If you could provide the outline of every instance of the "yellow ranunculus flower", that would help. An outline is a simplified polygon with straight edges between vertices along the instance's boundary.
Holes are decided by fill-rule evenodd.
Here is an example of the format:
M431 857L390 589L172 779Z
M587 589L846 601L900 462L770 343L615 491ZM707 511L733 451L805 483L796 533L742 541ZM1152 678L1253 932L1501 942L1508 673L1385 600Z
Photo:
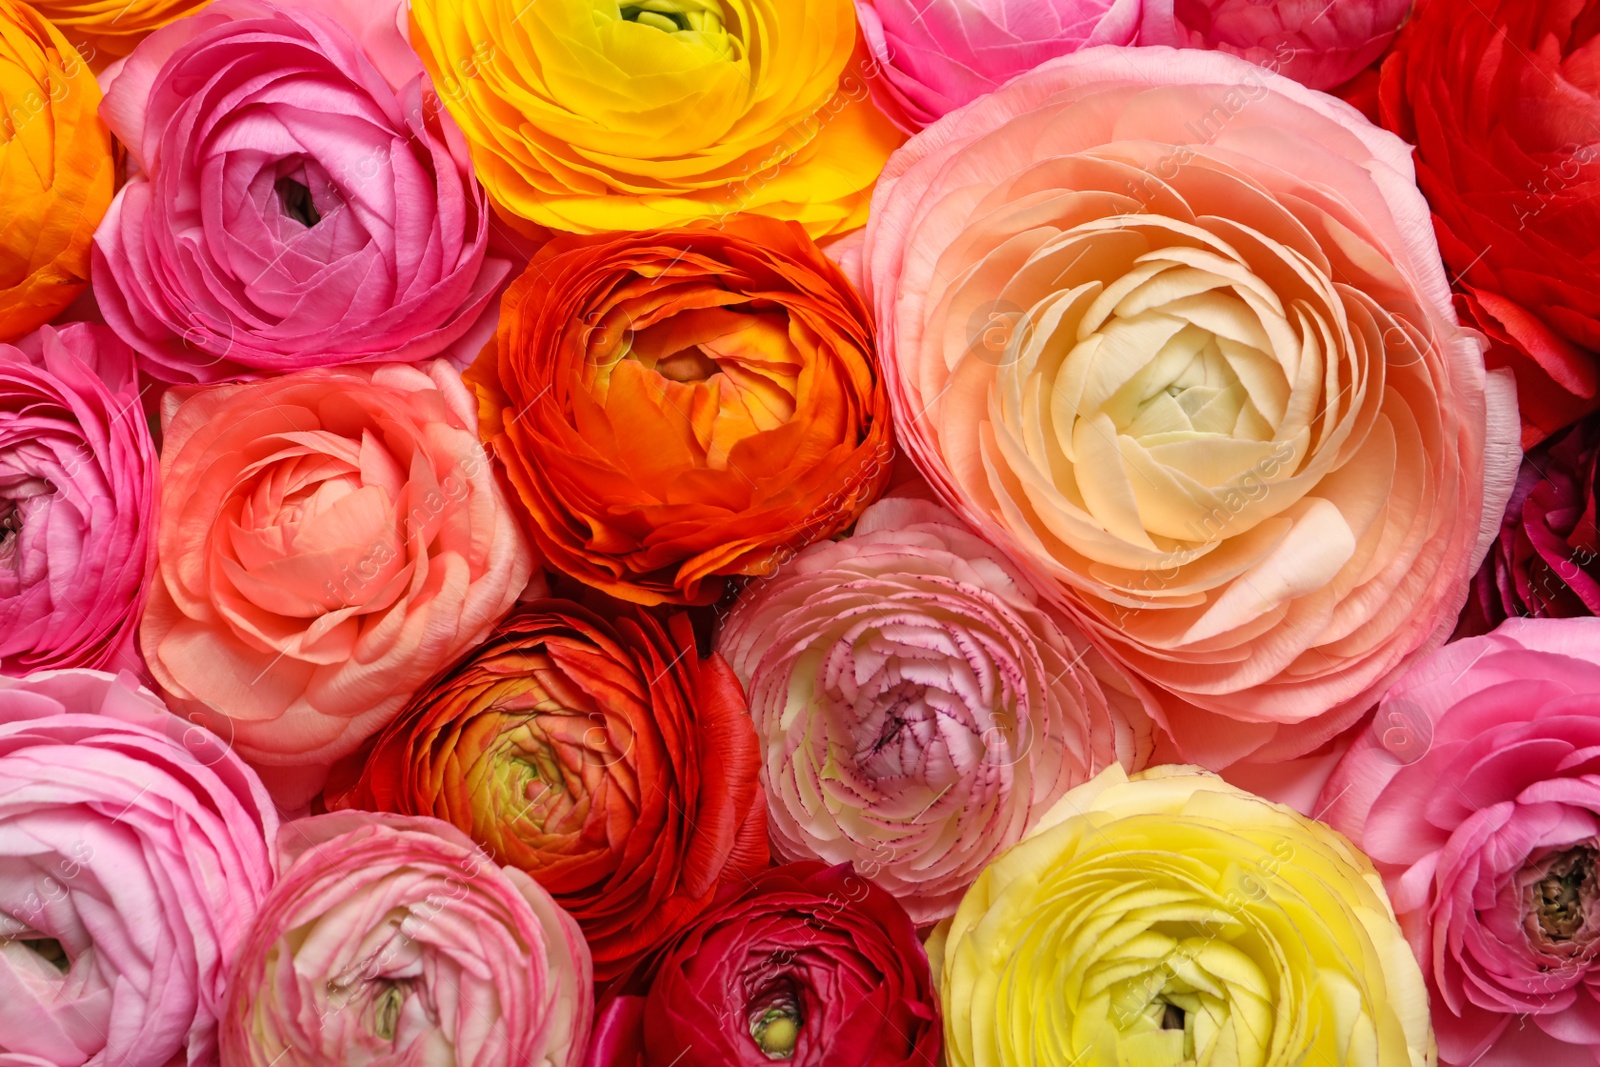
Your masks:
M501 209L538 224L576 232L668 228L691 220L743 211L799 221L814 238L855 228L865 221L871 186L900 136L867 99L872 62L856 45L856 21L849 0L598 0L413 0L411 37L448 109L468 136L478 177Z
M0 0L0 341L12 341L50 321L82 292L89 282L92 236L111 204L115 171L109 132L97 113L102 94L87 63L50 22L31 6L12 0Z
M51 20L71 41L84 43L84 57L97 69L128 53L149 33L179 18L197 12L209 0L32 0L32 6Z
M1371 863L1335 831L1193 767L1160 767L1130 778L1116 765L1065 795L1034 832L987 868L928 947L941 976L949 1067L1310 1067L1422 1067L1436 1059L1424 983Z

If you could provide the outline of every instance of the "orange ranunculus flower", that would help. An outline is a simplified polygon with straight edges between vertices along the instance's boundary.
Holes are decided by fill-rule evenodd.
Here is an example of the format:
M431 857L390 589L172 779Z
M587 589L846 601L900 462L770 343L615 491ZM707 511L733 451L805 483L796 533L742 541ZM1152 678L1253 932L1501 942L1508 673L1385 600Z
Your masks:
M82 42L84 57L98 68L128 54L147 34L177 19L195 13L209 0L33 0L32 6L46 16L73 42Z
M528 872L577 920L593 953L597 979L614 977L641 955L677 934L708 906L720 885L741 884L768 863L766 808L759 783L760 754L739 681L720 656L699 657L687 614L662 621L631 608L608 621L572 601L534 601L504 621L493 639L431 684L359 755L336 767L326 793L329 809L356 808L443 818L469 834L499 862Z
M497 337L466 376L480 392L480 425L531 515L533 537L554 567L616 596L641 603L711 604L723 590L719 576L765 574L802 545L847 528L887 483L892 450L887 396L876 361L870 313L845 278L796 225L746 215L725 226L554 240L505 294Z
M114 173L109 132L97 115L102 93L86 61L45 17L32 7L12 0L0 0L0 185L0 342L12 341L49 322L88 285L91 238L112 200Z

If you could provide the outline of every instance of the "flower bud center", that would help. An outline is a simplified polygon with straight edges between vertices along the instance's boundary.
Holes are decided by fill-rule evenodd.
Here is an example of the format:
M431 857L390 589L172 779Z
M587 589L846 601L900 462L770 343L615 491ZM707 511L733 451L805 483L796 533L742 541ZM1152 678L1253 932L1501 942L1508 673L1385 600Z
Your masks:
M641 0L623 5L618 9L621 19L670 33L691 35L700 43L713 44L715 39L726 36L721 12L714 4L697 3L692 0Z
M1182 1008L1175 1004L1168 1002L1164 1007L1160 1026L1161 1030L1182 1031L1185 1027L1186 1014Z
M1528 887L1526 901L1526 910L1532 925L1537 927L1536 939L1554 947L1578 940L1589 940L1594 932L1590 927L1590 915L1596 901L1596 849L1585 845L1554 854L1543 861L1544 871Z
M797 1005L790 1002L782 1002L766 1008L751 1022L751 1034L757 1046L769 1059L777 1060L793 1058L800 1032L801 1020Z
M18 536L22 522L22 512L16 503L11 501L0 502L0 561L11 562L15 559Z
M402 985L393 981L382 981L382 990L373 1001L372 1013L372 1032L381 1040L392 1041L397 1034L401 1012L406 998L406 991Z
M19 945L50 964L64 976L70 971L72 963L62 944L58 939L40 936L28 936L24 935L0 940L0 945L11 943Z
M314 226L321 221L322 216L314 204L310 190L306 185L292 178L286 177L277 180L274 187L280 199L284 214L307 228Z

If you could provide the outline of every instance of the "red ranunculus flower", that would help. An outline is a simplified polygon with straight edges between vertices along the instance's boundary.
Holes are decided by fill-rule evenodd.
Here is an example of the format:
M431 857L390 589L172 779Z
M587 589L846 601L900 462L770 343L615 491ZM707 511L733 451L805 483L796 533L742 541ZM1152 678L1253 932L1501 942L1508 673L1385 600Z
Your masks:
M578 921L593 953L597 979L613 978L643 953L677 934L710 904L722 883L743 882L768 864L766 807L759 785L759 751L739 681L720 656L698 657L688 616L680 614L663 623L644 611L627 611L608 621L573 602L548 600L533 602L504 621L493 639L434 681L363 751L336 769L326 794L329 809L356 808L442 818L471 835L500 863L527 871Z
M762 1067L775 1061L797 1067L932 1067L941 1060L940 1017L927 957L909 917L893 897L852 873L851 868L808 861L779 866L729 890L686 932L649 965L615 986L599 1006L588 1067Z
M1482 0L1466 10L1455 0L1422 0L1381 71L1380 104L1381 123L1415 144L1418 183L1430 202L1443 257L1458 290L1458 313L1490 338L1488 364L1511 367L1517 378L1526 448L1600 404L1600 256L1600 118L1600 0Z

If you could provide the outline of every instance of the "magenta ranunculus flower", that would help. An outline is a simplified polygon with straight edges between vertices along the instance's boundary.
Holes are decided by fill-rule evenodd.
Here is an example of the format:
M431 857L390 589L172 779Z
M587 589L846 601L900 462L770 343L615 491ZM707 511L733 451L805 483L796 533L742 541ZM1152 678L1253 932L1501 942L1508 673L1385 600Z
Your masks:
M988 862L1022 837L1057 798L1114 762L1137 771L1152 750L1151 697L1095 649L1065 616L1046 605L1016 567L943 508L923 499L885 499L865 511L851 538L814 544L739 601L717 644L745 684L762 749L772 847L784 859L845 863L897 897L919 924L948 917Z
M462 833L441 820L350 811L302 819L285 825L280 836L281 875L250 933L230 985L221 1041L224 1062L233 1067L392 1067L443 1064L519 1067L567 1067L581 1063L593 1015L591 958L576 923L532 879L515 868L500 868Z
M273 877L271 841L279 822L260 780L213 735L176 717L128 675L68 670L37 673L25 679L0 678L0 1063L33 1067L165 1067L217 1063L217 1026L227 974Z
M1600 618L1509 620L1491 634L1452 643L1417 666L1381 701L1372 728L1355 743L1323 790L1321 815L1373 858L1427 981L1441 1063L1463 1067L1562 1067L1600 1062Z
M1590 416L1532 450L1526 455L1497 537L1483 565L1473 580L1469 600L1456 628L1457 637L1486 633L1508 617L1566 617L1600 615L1600 534L1596 511L1600 498L1600 415Z
M46 668L142 669L133 640L153 567L157 456L139 397L133 352L102 325L75 324L59 328L45 327L12 345L0 345L0 673L18 675Z
M92 282L105 318L142 356L145 370L164 381L190 382L369 360L414 361L443 354L463 366L492 333L495 295L511 268L508 260L487 254L491 216L462 139L406 44L394 0L362 5L334 0L291 0L277 7L257 0L224 0L154 33L135 50L111 84L101 112L137 167L96 234Z
M914 133L949 112L1047 60L1090 46L1132 44L1139 33L1142 0L855 0L864 39L878 67L869 83L874 102L901 129Z
M1410 14L1413 0L1146 0L1140 43L1220 50L1235 54L1317 89L1331 89L1348 81L1381 56Z

